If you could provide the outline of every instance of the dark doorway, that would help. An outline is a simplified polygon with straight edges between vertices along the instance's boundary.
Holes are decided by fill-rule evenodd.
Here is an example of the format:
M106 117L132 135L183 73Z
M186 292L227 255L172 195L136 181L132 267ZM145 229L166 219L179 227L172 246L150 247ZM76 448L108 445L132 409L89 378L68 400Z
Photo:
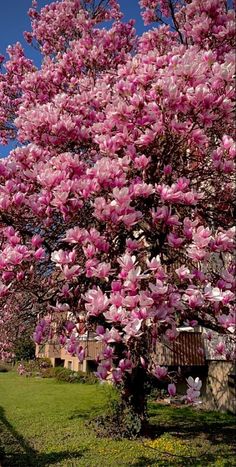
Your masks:
M60 358L55 358L55 367L64 367L64 360L63 360Z
M97 363L95 360L87 360L87 372L90 373L97 371L98 364Z

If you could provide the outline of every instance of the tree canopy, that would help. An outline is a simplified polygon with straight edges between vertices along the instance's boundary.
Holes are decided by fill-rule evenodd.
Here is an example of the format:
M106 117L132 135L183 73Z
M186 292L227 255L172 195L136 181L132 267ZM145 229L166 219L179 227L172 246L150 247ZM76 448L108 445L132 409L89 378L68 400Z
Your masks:
M42 53L42 65L38 70L26 56L19 42L8 49L9 59L4 63L0 79L0 136L2 145L15 138L17 146L0 165L0 235L1 241L0 264L1 331L2 351L6 355L16 322L33 323L40 317L34 335L35 341L40 344L49 339L57 340L72 354L83 360L86 351L79 343L77 328L80 320L85 320L87 330L92 331L105 345L96 374L103 380L110 376L114 383L125 386L125 397L130 399L137 410L142 404L134 394L134 386L148 374L168 379L167 371L155 363L155 345L160 341L168 343L176 339L180 325L202 326L223 333L231 333L235 320L233 301L235 284L233 258L234 239L233 214L235 145L233 141L234 121L234 12L224 0L197 0L176 2L172 0L140 0L144 22L157 22L140 37L136 36L133 20L123 23L118 1L61 0L38 10L35 1L29 12L33 31L25 33L25 39ZM191 383L185 400L194 401L199 393L199 384ZM170 393L176 391L170 378ZM222 345L216 352L228 352Z

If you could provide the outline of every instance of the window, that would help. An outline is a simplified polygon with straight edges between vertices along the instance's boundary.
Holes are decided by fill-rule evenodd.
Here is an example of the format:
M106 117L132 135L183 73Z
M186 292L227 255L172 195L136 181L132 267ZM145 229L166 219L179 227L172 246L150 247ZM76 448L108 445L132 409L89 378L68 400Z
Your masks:
M67 368L71 370L72 368L72 361L68 361L67 366Z

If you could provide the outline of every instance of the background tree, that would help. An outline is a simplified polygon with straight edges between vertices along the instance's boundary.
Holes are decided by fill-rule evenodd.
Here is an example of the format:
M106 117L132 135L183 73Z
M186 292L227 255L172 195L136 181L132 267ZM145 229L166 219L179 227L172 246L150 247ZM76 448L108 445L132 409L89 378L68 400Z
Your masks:
M29 336L25 335L16 340L14 344L13 350L15 358L17 361L24 360L31 360L35 358L35 345L32 339L32 336L28 335Z
M24 289L31 298L34 312L42 316L33 337L38 344L56 335L61 343L82 361L85 352L78 341L76 324L83 314L88 328L105 344L96 375L104 380L109 376L121 389L123 407L131 407L142 424L146 417L145 377L149 374L170 380L169 392L174 394L176 388L166 370L156 365L154 352L157 341L170 342L176 339L181 324L202 325L210 329L230 334L235 320L233 312L234 268L232 261L234 244L233 211L234 182L233 178L235 147L233 142L234 68L234 12L228 9L227 2L214 0L185 2L163 1L140 1L145 22L156 20L159 24L139 38L135 36L133 22L122 24L119 6L115 0L97 2L73 0L63 0L46 6L38 13L35 2L30 12L33 32L25 34L27 41L37 46L42 54L42 65L38 71L25 57L19 43L10 49L10 58L2 75L1 128L3 142L16 134L19 145L0 165L1 185L0 200L2 249L0 259L2 278L0 293L3 300ZM198 397L200 384L196 382L189 387L186 400L192 402Z

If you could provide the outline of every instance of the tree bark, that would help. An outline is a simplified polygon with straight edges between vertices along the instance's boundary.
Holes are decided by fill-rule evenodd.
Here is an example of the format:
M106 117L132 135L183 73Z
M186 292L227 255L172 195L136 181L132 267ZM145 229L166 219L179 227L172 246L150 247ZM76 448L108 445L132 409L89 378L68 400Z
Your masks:
M124 386L123 390L121 394L122 404L122 409L130 409L133 413L139 417L141 424L141 431L145 430L147 423L147 394L145 390L146 374L144 370L141 366L138 366L132 370L132 373L127 374L126 378L124 382Z

